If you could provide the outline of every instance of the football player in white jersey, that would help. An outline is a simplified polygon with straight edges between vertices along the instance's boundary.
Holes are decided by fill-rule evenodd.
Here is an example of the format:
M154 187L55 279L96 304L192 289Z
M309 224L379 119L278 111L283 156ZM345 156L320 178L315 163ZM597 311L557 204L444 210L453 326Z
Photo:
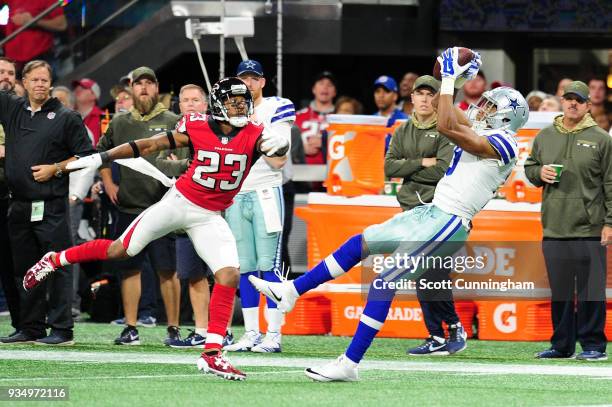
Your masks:
M512 88L502 87L484 93L476 105L471 106L467 116L452 104L456 80L472 79L477 73L481 62L478 54L465 66L458 65L457 48L449 48L439 58L441 66L442 82L438 104L438 131L456 145L454 158L446 174L437 185L432 204L423 205L396 215L384 223L367 227L362 234L354 236L307 273L295 280L272 283L251 276L250 281L265 295L278 303L281 310L287 312L291 310L299 296L321 284L345 273L368 255L389 253L422 257L435 256L452 256L467 238L472 219L493 196L498 187L506 180L517 160L518 149L514 135L528 120L528 106L522 95ZM322 367L306 369L306 376L318 381L353 381L358 379L357 366L386 319L395 291L391 283L402 279L417 279L424 270L420 264L411 263L383 270L371 283L367 301L355 334L346 352L336 360Z
M282 186L282 167L287 161L288 157L268 157L262 156L253 166L240 191L234 199L233 205L226 210L225 217L236 239L240 263L240 294L246 334L237 342L223 348L229 351L249 351L261 353L281 352L281 327L283 320L283 313L279 311L275 302L268 299L266 318L268 323L265 338L259 332L259 307L260 293L248 282L248 277L261 275L265 281L278 282L282 267L281 260L282 233L284 214L284 204ZM295 119L295 108L290 100L278 97L263 97L262 93L266 82L261 64L254 60L245 60L238 65L236 75L245 82L253 97L254 103L254 114L251 119L291 141L291 126Z

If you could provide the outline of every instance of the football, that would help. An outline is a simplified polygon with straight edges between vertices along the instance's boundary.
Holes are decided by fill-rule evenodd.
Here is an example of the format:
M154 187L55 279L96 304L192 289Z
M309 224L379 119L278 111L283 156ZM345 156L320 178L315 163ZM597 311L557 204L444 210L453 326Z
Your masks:
M458 57L458 61L460 65L464 65L470 62L474 55L472 51L468 48L463 47L459 47L458 53L459 53ZM441 80L441 68L440 64L436 58L436 61L433 70L433 75L436 79Z

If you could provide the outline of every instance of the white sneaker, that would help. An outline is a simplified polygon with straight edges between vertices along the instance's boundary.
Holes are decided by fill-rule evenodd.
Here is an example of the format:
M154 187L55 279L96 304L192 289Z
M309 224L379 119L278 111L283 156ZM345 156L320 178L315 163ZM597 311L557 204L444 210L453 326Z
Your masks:
M335 360L319 368L307 368L304 373L310 378L316 381L324 382L339 381L359 381L357 365L348 359L345 355L342 355Z
M281 333L267 333L261 343L251 348L251 351L257 353L281 353Z
M251 275L248 278L252 285L260 292L277 304L280 311L286 313L292 311L299 296L292 282L293 281L286 280L279 282L269 282Z
M247 331L240 339L239 341L233 344L223 347L223 351L238 352L247 352L251 350L255 346L261 343L263 336L259 332L253 331Z

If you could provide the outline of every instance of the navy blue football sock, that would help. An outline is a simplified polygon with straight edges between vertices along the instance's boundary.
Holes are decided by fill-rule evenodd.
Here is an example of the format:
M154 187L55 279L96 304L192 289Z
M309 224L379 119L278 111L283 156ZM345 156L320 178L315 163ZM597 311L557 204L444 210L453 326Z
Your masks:
M240 275L239 287L240 291L240 296L242 308L255 308L259 306L260 293L256 290L254 286L248 281L248 277L251 275L257 276L257 271L245 273Z
M392 301L368 301L366 305L354 336L345 353L350 360L356 363L360 362L377 334L382 327L388 313Z

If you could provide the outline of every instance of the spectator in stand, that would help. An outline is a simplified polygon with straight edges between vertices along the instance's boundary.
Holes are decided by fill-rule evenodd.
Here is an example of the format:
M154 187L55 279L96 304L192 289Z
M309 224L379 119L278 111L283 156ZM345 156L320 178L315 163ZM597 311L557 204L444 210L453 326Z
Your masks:
M458 103L458 107L462 110L466 111L472 103L476 103L487 88L487 83L485 75L482 71L479 71L476 78L465 82L463 89L464 96L464 100Z
M11 319L11 324L15 331L7 336L15 335L19 330L19 290L20 286L15 279L15 271L13 267L13 261L8 230L7 219L9 203L9 192L4 173L5 153L5 136L4 129L0 124L0 259L2 259L2 264L0 267L0 280ZM14 62L4 57L0 57L0 91L4 92L13 93L16 81L16 67Z
M296 125L300 128L304 148L305 160L305 164L311 165L322 164L326 164L327 140L327 134L325 130L327 126L326 116L334 111L335 107L333 102L337 91L337 83L334 75L328 71L324 71L317 75L311 90L314 98L310 103L308 107L301 110L296 114ZM311 183L296 183L297 192L324 191L322 182L313 182Z
M75 155L84 156L92 153L93 149L81 119L75 112L67 109L56 99L51 97L52 69L46 61L35 60L26 64L23 70L24 85L28 93L28 98L18 98L5 92L0 92L0 118L6 134L6 178L11 194L11 199L8 222L16 274L25 274L35 258L51 250L61 250L71 245L70 229L66 221L67 216L68 180L66 176L66 165ZM48 345L73 345L73 322L71 314L72 290L71 267L57 271L51 279L28 293L21 289L19 330L15 335L1 339L3 343L30 343L34 341ZM51 328L50 334L45 333L47 326Z
M51 96L57 98L63 105L69 109L74 110L75 108L75 101L73 92L68 88L64 86L57 86L52 88Z
M53 65L54 57L53 50L54 32L66 31L67 21L61 6L56 8L44 18L38 21L31 27L21 33L4 45L4 55L15 62L19 72L27 62L35 59L44 60ZM9 21L5 28L6 37L31 21L51 5L58 4L57 0L7 0L3 2L9 6Z
M397 108L396 103L398 99L398 92L399 90L396 82L392 77L383 75L376 79L374 83L374 98L376 106L378 110L375 115L384 117L388 119L387 126L388 127L392 126L396 120L409 118L403 111Z
M407 115L411 115L413 110L413 105L411 96L413 91L413 87L415 82L418 77L417 73L411 72L407 72L403 77L399 85L399 99L398 108L403 111Z
M532 111L538 111L540 106L542 102L547 96L547 94L541 91L537 90L533 90L526 95L526 100L529 106L529 110Z
M542 102L539 107L538 111L543 112L560 112L561 110L561 105L557 97L555 96L547 96Z
M575 357L579 360L596 361L607 360L606 350L607 340L604 331L606 320L606 245L612 244L612 140L606 132L599 128L590 115L589 87L581 81L574 81L565 87L562 103L563 114L556 117L552 125L541 130L535 137L532 150L524 165L526 177L535 185L543 187L541 218L543 229L542 248L551 290L551 313L553 329L550 348L535 354L538 359L573 359L577 341L581 344L582 352ZM563 165L559 178L552 164Z
M136 330L138 306L141 295L141 272L147 256L152 267L159 275L161 292L165 307L168 325L166 343L179 337L178 325L180 285L175 273L176 263L175 241L171 236L165 236L150 243L145 250L135 257L116 263L116 269L121 269L123 273L121 288L126 327L114 343L120 345L140 344L137 328ZM160 132L173 129L178 121L178 116L170 112L158 101L159 85L154 71L147 67L140 67L133 71L132 91L134 96L134 105L130 111L115 115L106 133L100 140L97 147L99 151L105 151L123 143L147 137ZM116 184L109 166L103 166L100 171L105 191L109 198L119 209L117 229L118 236L147 208L161 199L167 190L159 181L126 167L120 166L118 184ZM156 155L144 157L148 162L155 163Z
M84 78L72 83L74 89L76 110L80 113L85 125L91 133L93 137L93 142L94 146L97 145L101 136L101 117L103 113L97 104L101 94L100 86L90 78Z
M565 87L570 84L573 80L574 79L566 78L562 78L558 83L555 95L560 100L563 96Z
M398 87L396 81L391 77L383 75L376 79L374 83L374 98L378 111L375 115L387 118L387 127L392 127L396 120L406 119L410 118L404 112L396 107L396 103L398 98ZM391 139L392 135L390 132L385 139L385 153L387 152Z
M111 95L115 101L114 110L115 113L126 112L132 108L133 104L133 97L130 87L120 84L115 86L110 90Z
M348 115L363 114L363 107L361 103L357 100L351 97L347 96L342 96L337 99L335 105L335 109L334 113L337 114L350 114Z
M591 108L590 112L593 117L597 120L596 118L601 115L607 115L605 107L606 96L607 88L604 79L596 77L590 79L588 83L589 89L589 96L591 103Z

